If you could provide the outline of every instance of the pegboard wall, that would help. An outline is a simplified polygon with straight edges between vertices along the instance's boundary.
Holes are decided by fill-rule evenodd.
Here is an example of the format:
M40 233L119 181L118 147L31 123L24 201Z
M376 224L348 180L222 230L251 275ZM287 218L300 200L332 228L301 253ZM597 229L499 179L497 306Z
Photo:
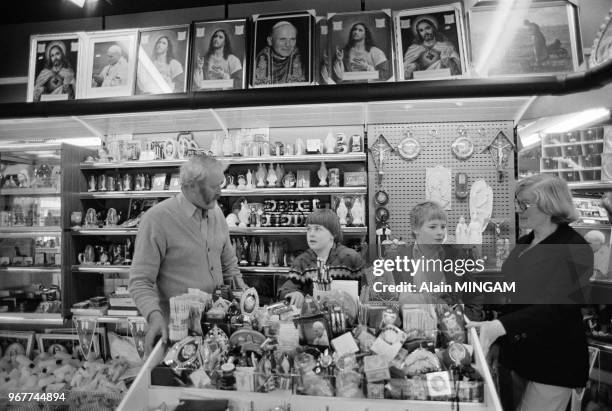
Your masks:
M421 145L421 151L416 159L406 160L395 151L387 154L384 166L384 174L381 187L389 194L389 201L386 207L390 214L389 224L392 238L400 238L409 243L413 242L410 218L410 212L415 205L425 200L426 169L440 165L452 169L452 191L451 210L446 210L448 217L448 234L453 243L457 223L462 215L469 221L469 197L459 200L455 195L455 175L459 172L465 172L468 177L468 192L474 182L482 178L493 188L493 218L502 218L506 221L501 227L501 238L508 238L513 247L515 238L515 222L514 197L515 179L514 162L515 152L511 153L507 163L507 169L500 183L496 168L489 152L484 150L500 131L516 144L512 121L498 121L496 122L470 122L383 124L369 124L368 129L368 147L374 145L379 135L383 134L394 149L405 136L405 132L409 129ZM374 215L377 206L373 199L377 189L377 171L371 155L368 155L368 191L370 210L369 227L377 227ZM460 136L459 129L465 130L465 135L475 144L474 154L468 160L460 160L452 154L451 145ZM483 253L493 265L495 260L494 236L495 228L490 223L483 234ZM376 230L370 229L371 258L375 258Z

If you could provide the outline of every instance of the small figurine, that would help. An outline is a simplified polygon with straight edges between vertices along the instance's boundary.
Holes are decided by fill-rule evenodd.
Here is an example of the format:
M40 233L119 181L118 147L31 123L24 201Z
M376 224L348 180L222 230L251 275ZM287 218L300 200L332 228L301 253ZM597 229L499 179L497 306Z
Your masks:
M347 221L348 209L346 205L344 197L340 197L340 202L336 211L337 215L338 215L340 224L341 226L345 226L347 225Z
M327 179L328 171L327 169L324 161L321 161L321 166L317 173L317 175L320 181L318 186L327 186Z
M248 224L250 217L250 210L248 206L247 200L245 199L241 204L241 208L239 214L238 212L239 222L239 227L246 228Z
M229 190L236 190L237 188L237 186L235 184L235 180L233 175L232 174L228 174L226 178L227 180L227 184L226 189Z
M239 174L238 177L238 185L237 189L240 190L247 190L247 180L244 174Z
M327 136L324 141L324 145L325 153L327 154L331 154L335 153L336 149L336 146L337 142L333 135L331 131L329 132L328 132Z
M301 138L297 138L296 143L296 155L304 155L305 153L305 146L304 142Z
M249 169L246 175L246 188L249 190L253 189L252 179L253 175L250 169Z
M365 211L361 197L357 197L355 200L351 209L352 221L352 226L364 226Z
M257 185L255 185L259 188L263 188L266 184L265 182L266 176L266 169L264 165L260 163L256 174L257 181Z
M278 165L277 163L276 171L275 171L277 179L276 182L276 186L281 187L283 184L283 178L285 174L284 169L284 167L279 163Z
M267 180L267 186L270 187L275 187L276 185L277 179L277 175L275 172L272 164L270 164L268 169Z
M468 226L465 220L465 219L464 215L460 216L459 221L456 228L455 237L455 243L458 244L468 244L469 242Z

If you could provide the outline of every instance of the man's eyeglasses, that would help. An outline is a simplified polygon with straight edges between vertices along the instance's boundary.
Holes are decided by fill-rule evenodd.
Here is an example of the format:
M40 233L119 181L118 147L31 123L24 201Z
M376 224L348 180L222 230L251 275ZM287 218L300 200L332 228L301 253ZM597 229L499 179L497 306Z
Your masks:
M529 208L535 206L535 204L531 204L526 202L521 201L517 198L515 197L514 201L515 207L516 210L520 210L522 212L526 211Z

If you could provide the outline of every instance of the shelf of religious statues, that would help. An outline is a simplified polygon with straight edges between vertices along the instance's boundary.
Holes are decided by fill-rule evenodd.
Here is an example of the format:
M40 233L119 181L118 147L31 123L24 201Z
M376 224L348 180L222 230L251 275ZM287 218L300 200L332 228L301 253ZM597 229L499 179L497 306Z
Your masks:
M366 153L360 152L355 153L341 154L317 154L295 155L273 156L256 156L248 157L244 156L221 157L217 157L217 159L228 165L270 163L305 163L326 161L331 162L362 162L366 160ZM180 167L187 159L177 159L163 160L159 159L148 161L141 160L110 162L99 162L87 161L80 163L80 168L84 170L99 169L97 170L112 169L139 168L159 168Z
M265 188L246 190L222 190L221 196L264 196L273 195L284 196L307 195L329 195L352 194L367 194L367 187L309 187L307 188ZM80 193L79 196L82 199L110 199L133 198L163 198L172 197L180 192L179 190L151 190L149 191L107 191Z
M230 235L286 235L297 234L301 235L306 234L306 227L229 227ZM367 227L342 227L342 231L344 235L360 235L367 234Z
M222 190L222 196L244 196L285 195L289 196L302 195L330 195L353 194L367 194L367 187L316 187L294 188L280 188L259 188L248 190Z

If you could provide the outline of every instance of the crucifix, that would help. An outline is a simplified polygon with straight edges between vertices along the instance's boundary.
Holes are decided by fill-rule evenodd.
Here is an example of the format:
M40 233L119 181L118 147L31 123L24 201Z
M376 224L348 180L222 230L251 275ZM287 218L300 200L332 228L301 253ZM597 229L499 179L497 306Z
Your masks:
M489 152L498 172L498 179L501 183L503 179L503 170L507 168L507 164L510 152L515 150L516 148L513 142L500 130L496 136L482 152Z
M377 184L381 185L384 172L384 163L387 153L395 151L391 145L385 137L381 134L374 143L369 149L371 155L378 174Z

